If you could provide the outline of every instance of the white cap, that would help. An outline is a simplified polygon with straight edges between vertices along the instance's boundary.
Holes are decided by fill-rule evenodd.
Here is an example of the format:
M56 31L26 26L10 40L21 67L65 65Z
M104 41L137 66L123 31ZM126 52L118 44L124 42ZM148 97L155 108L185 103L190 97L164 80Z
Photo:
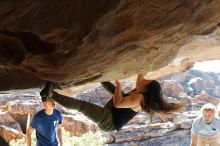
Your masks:
M203 106L201 109L202 114L205 110L213 110L214 113L216 113L216 106L210 103L208 103L204 105Z

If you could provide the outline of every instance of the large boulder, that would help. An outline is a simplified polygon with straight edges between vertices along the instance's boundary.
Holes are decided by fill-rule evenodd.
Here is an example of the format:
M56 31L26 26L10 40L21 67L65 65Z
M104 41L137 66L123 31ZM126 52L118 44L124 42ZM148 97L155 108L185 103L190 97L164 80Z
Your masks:
M201 90L205 89L205 83L204 79L203 79L199 77L196 77L194 78L190 80L189 79L188 85L194 89L195 90L201 91Z
M138 127L130 127L124 128L120 131L117 133L111 134L113 133L108 133L106 137L110 139L109 140L108 142L110 146L119 146L124 145L122 146L131 145L159 145L167 145L165 146L174 145L189 145L190 143L190 131L192 123L193 120L184 120L181 122L179 122L175 124L169 123L160 123L148 125L141 125ZM184 135L186 136L183 140L182 136Z
M200 93L202 94L198 94L194 96L193 95L192 102L195 104L199 104L204 105L206 103L211 103L215 105L219 105L218 104L220 101L220 99L215 98L210 96L206 93Z
M161 82L161 86L163 94L167 96L176 97L180 97L184 94L184 90L183 88L177 81L173 80L165 80Z
M213 96L220 98L220 86L215 86L213 90Z
M89 120L80 114L78 115L62 115L63 121L63 125L64 129L70 132L72 134L70 135L78 136L82 136L84 134L89 132L90 131L95 132L99 130L99 129L95 123L91 122L91 120Z
M25 137L25 136L22 132L12 128L5 126L0 125L0 137L2 138L7 142L11 141L12 140L21 139Z
M186 81L188 77L189 79L189 74L187 70L186 72L180 73L173 73L168 75L161 78L160 80L174 80L179 83L184 83L185 79Z
M0 73L0 90L21 89L39 87L47 80L57 82L62 87L82 85L87 83L114 80L126 78L141 72L148 73L147 78L158 79L163 76L175 72L182 72L187 70L192 67L195 61L200 61L220 58L219 49L219 38L220 0L207 0L203 1L195 0L174 1L166 0L156 0L152 1L138 0L140 1L133 0L129 1L125 0L110 0L106 1L100 0L95 1L87 0L82 1L76 0L67 0L63 2L56 0L41 1L29 0L12 1L0 1Z
M5 126L10 127L19 131L22 132L21 128L17 121L14 120L8 111L4 111L0 110L0 118L1 116L0 121L0 125L4 125Z
M31 100L33 101L12 101L8 102L7 107L9 108L7 109L10 113L23 114L27 114L29 113L34 114L38 111L43 108L42 102L41 104L39 101L35 101Z

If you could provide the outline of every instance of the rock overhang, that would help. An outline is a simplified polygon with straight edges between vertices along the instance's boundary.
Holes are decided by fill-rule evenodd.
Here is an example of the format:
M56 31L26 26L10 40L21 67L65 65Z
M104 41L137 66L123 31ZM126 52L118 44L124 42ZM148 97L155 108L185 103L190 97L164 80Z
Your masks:
M0 90L23 89L38 87L43 84L44 80L48 80L71 86L110 80L121 79L127 78L140 72L147 73L146 77L152 79L157 79L167 74L174 72L182 72L192 67L194 62L216 59L220 59L219 46L219 36L220 1L216 0L210 0L202 1L198 0L174 1L171 2L167 0L145 1L123 0L119 1L113 0L104 2L100 0L93 2L88 0L84 1L70 0L64 2L54 1L32 1L1 1L0 6L1 10L0 15L0 82L1 80Z

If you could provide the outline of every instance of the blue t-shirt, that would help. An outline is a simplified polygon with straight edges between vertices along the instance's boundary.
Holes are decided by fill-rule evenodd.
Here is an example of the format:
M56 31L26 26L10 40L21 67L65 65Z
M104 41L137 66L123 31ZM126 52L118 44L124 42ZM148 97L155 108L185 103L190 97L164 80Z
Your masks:
M58 146L58 142L56 136L56 127L57 125L62 123L62 119L61 112L56 109L55 108L52 115L47 115L44 111L44 110L39 111L37 114L35 114L30 124L31 127L35 129L36 129L37 146Z
M204 123L203 119L201 116L197 118L193 121L191 132L196 135L200 135L206 137L212 136L219 132L220 130L220 119L216 117L213 118L212 123L208 124Z

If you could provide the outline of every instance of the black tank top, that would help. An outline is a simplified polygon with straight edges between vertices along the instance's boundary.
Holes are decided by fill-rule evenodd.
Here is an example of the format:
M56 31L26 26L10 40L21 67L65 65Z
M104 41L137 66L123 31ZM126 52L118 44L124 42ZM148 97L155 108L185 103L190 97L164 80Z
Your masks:
M118 131L130 120L135 116L138 112L133 111L131 108L118 108L112 107L111 111L112 113L113 119L113 123L117 131ZM128 95L130 94L127 94L124 96Z
M113 122L114 126L118 132L129 120L130 120L138 113L134 111L130 108L117 108L113 107L112 110Z

